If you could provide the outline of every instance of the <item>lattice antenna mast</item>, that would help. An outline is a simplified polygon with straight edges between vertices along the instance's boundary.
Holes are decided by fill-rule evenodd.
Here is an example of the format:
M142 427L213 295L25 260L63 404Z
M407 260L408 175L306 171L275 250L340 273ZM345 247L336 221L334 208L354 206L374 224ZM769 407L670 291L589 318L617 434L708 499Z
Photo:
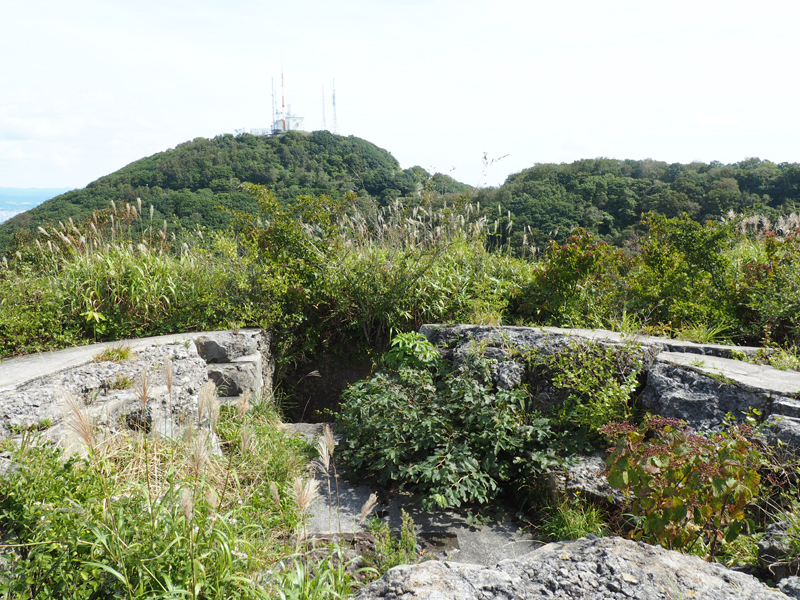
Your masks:
M325 106L325 101L324 84L322 87L322 129L323 131L327 129L326 125Z
M332 127L334 135L339 133L338 126L336 108L335 80L333 80L332 98L333 110L333 120Z
M281 81L282 109L281 115L282 117L282 130L286 132L286 111L285 96L284 79L284 75L282 70L281 77Z

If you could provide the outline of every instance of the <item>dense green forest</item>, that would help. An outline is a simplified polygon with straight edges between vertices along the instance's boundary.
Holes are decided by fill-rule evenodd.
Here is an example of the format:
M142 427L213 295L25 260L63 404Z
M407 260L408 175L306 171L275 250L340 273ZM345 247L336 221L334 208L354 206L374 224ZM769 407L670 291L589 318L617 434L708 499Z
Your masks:
M645 231L640 224L641 214L651 212L673 218L685 213L698 222L721 217L731 211L741 214L760 214L772 219L796 211L800 201L800 165L749 158L733 164L695 162L686 164L649 160L586 159L567 164L542 163L509 176L501 187L476 190L441 173L431 174L419 166L403 170L391 154L362 139L319 131L311 133L294 132L278 137L227 134L210 139L200 138L135 162L80 189L63 194L0 225L0 254L10 254L15 230L31 232L38 226L72 219L78 221L88 218L94 210L108 209L111 201L133 203L140 197L144 206L153 206L156 223L163 221L192 230L199 226L218 231L230 225L232 215L218 208L254 213L257 207L252 197L239 187L243 182L264 185L284 204L301 195L341 197L349 191L374 198L382 206L397 198L415 199L423 186L443 198L470 197L491 222L497 220L497 242L519 249L526 244L541 249L551 240L564 241L577 226L598 235L607 242L623 247Z
M134 203L139 197L145 206L153 205L155 220L159 223L164 220L191 230L199 226L214 230L224 229L230 222L230 215L216 207L255 213L257 203L239 187L243 182L267 186L283 203L302 195L328 195L336 199L349 191L374 197L385 203L397 197L415 195L423 184L441 193L467 193L472 189L443 174L431 175L419 166L404 170L390 153L360 138L336 136L324 130L311 133L291 132L279 137L225 134L211 139L199 138L135 162L80 189L63 194L0 225L0 255L9 253L15 231L34 231L35 227L68 220L83 221L95 211L109 209L111 201Z
M504 242L508 241L506 231L509 219L514 223L510 233L511 246L519 247L527 235L527 242L540 248L551 239L564 240L576 226L600 235L607 242L622 245L643 230L639 224L643 213L652 212L669 217L676 217L685 213L696 221L715 220L731 211L741 214L758 213L774 220L779 216L795 212L800 205L800 166L796 163L776 163L752 157L734 164L696 162L685 164L646 160L622 160L598 158L581 160L568 164L539 164L510 176L501 187L481 190L476 197L492 220L499 218Z

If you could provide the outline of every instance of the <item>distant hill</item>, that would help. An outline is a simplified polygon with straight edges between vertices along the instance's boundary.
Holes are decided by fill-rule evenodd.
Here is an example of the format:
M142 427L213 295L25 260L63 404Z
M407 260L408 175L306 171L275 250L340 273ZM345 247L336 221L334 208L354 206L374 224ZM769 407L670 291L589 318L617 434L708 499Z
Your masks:
M199 138L130 164L89 184L86 188L67 192L13 217L0 226L0 255L5 254L12 245L14 232L20 229L30 231L45 223L88 218L94 210L108 208L112 200L119 205L141 198L143 206L153 205L156 221L166 220L191 228L198 225L216 229L228 226L229 214L214 208L218 206L241 211L253 211L257 208L252 197L239 189L240 183L248 182L265 185L281 200L288 201L302 194L340 196L349 191L372 196L385 203L394 197L414 195L427 179L435 192L464 193L473 189L442 174L431 175L419 166L404 170L390 153L360 138L338 136L325 131L309 133L291 131L280 137L226 134L211 139Z
M216 206L247 212L256 210L254 199L239 189L240 182L264 184L286 203L301 194L340 196L349 191L374 197L383 204L397 197L414 197L423 186L437 194L470 194L490 221L499 220L496 241L518 248L525 242L542 249L550 239L563 240L577 226L593 231L611 243L624 246L639 235L641 215L651 211L671 217L686 213L696 220L717 219L729 212L762 214L775 221L782 215L800 211L800 165L750 158L729 165L718 162L668 163L663 161L598 158L559 164L541 163L509 176L501 187L476 190L443 174L430 174L419 166L403 170L392 154L360 138L336 136L324 130L311 133L291 132L279 137L222 135L211 139L199 138L133 163L78 190L66 192L12 218L0 226L0 256L9 252L15 230L32 231L40 224L86 218L96 209L108 209L111 201L135 203L138 196L148 211L152 203L158 226L163 219L191 228L199 225L218 230L227 226L231 217ZM509 235L508 221L514 222Z
M45 201L73 189L71 188L20 188L0 187L0 224L18 214L31 209Z
M518 247L526 237L529 244L542 248L550 239L563 240L577 226L599 234L611 243L623 245L639 231L642 214L650 211L672 217L686 213L696 220L718 219L729 211L762 214L776 222L781 215L800 211L800 165L796 163L776 163L752 157L730 165L717 162L670 163L654 160L625 160L598 158L559 164L541 163L509 176L501 187L482 189L476 196L488 218L500 221L498 231L502 233L503 242ZM509 212L513 223L510 241L505 234Z

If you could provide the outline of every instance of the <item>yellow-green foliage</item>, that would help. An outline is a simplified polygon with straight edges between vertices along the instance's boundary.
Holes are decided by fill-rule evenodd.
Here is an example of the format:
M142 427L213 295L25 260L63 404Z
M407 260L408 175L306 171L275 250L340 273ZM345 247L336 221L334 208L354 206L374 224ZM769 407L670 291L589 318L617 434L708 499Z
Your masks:
M630 332L640 330L701 341L792 343L800 334L800 237L795 216L775 224L732 216L725 222L700 224L685 217L669 219L652 214L645 222L650 231L634 253L614 249L590 232L578 231L562 244L553 242L539 258L531 253L521 256L495 244L494 228L466 198L453 205L424 195L408 204L394 202L385 206L351 194L340 200L302 196L286 207L262 186L246 186L260 208L257 214L233 213L233 227L226 233L170 231L149 217L148 207L128 204L99 213L83 224L66 223L44 229L0 270L0 355L6 356L100 340L236 326L259 326L273 330L282 362L299 361L320 352L361 348L364 353L386 349L392 331L412 331L427 322L503 323L595 327Z

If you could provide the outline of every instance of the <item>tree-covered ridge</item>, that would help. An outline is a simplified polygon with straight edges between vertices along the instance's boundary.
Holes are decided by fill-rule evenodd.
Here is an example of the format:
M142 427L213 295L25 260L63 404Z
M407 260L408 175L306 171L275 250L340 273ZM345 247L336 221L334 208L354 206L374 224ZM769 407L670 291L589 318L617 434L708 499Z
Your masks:
M775 219L781 214L795 212L800 204L800 166L796 163L779 163L751 158L732 164L694 162L689 164L598 158L581 160L568 164L539 164L510 176L500 188L482 190L477 197L492 219L499 219L502 225L507 226L510 211L512 247L521 245L526 235L528 243L542 247L551 239L564 240L576 226L599 234L611 243L623 243L639 225L642 213L651 211L671 218L686 213L697 221L719 218L731 210L738 213L757 212ZM499 227L498 232L505 232L507 227Z
M420 167L402 170L397 160L388 152L360 138L338 136L323 130L311 133L289 132L279 137L225 134L212 139L198 138L169 150L139 160L80 189L63 194L11 219L0 227L0 254L6 253L11 245L14 231L20 229L30 231L41 225L72 219L77 222L86 219L95 211L109 208L111 202L134 204L139 197L145 207L153 206L156 221L168 220L171 224L178 220L183 227L193 228L198 225L214 229L226 228L230 215L215 208L219 206L241 212L256 212L256 205L252 197L240 189L240 183L251 183L267 186L283 203L302 195L327 195L337 198L350 191L388 201L396 197L416 195L419 188L429 180L432 187L448 193L463 193L472 189L447 176L437 174L433 177Z

